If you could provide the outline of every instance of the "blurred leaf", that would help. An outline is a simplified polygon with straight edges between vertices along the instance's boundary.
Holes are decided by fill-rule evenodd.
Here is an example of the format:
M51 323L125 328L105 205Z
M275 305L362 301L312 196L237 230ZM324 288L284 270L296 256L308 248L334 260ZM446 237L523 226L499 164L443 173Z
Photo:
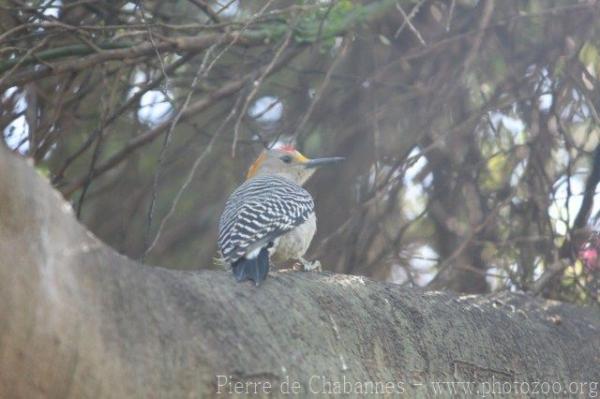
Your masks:
M41 164L37 164L35 168L38 173L46 178L49 178L50 176L50 170L48 166L49 165Z
M511 163L506 155L501 153L493 156L486 162L486 173L483 174L483 179L480 183L484 189L490 192L497 191L505 185L511 171Z
M580 51L578 59L587 67L596 66L600 58L600 55L597 47L588 41L584 45Z

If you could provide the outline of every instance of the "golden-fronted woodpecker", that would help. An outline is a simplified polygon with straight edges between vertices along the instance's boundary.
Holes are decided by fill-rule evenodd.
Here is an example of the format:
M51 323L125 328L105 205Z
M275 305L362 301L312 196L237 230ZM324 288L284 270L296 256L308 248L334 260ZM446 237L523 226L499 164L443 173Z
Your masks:
M268 275L270 257L276 263L297 259L307 270L319 262L310 263L302 259L316 231L316 221L313 198L302 186L312 175L318 167L335 163L344 159L340 157L309 159L304 156L291 145L279 144L271 148L263 151L248 171L246 181L232 193L227 201L219 222L218 244L223 260L231 266L237 281L252 280L258 286Z

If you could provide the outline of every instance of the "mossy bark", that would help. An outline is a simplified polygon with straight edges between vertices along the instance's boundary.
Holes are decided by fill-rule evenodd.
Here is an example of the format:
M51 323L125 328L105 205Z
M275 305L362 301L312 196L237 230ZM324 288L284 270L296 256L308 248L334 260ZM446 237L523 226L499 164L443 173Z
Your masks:
M75 220L69 206L31 166L0 148L0 381L1 398L116 398L213 397L219 390L225 398L241 387L243 392L270 392L269 396L335 396L340 391L350 398L377 391L388 397L440 397L475 396L460 386L431 385L437 382L477 382L470 389L486 390L485 382L508 382L547 383L571 390L575 383L597 383L600 378L600 312L594 309L544 301L517 294L460 297L445 293L428 292L370 281L356 276L276 271L258 289L250 284L236 284L230 274L220 271L185 272L142 265L124 257L102 244Z

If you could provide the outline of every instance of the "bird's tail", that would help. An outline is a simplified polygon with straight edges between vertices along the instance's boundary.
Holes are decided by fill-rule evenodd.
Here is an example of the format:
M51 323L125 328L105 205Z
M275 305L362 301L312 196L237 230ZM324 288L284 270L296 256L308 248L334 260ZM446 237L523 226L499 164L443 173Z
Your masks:
M233 272L236 279L239 282L250 280L254 281L257 286L266 279L269 269L269 257L267 248L262 248L256 257L251 259L241 258L233 264Z

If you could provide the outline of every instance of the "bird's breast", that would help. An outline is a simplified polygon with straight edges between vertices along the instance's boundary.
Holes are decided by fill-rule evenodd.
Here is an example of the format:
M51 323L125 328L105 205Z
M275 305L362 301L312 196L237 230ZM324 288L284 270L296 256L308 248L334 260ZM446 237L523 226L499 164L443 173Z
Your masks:
M278 238L274 243L272 255L272 261L280 263L292 259L299 259L305 254L309 246L316 231L316 214L313 212L306 221Z

